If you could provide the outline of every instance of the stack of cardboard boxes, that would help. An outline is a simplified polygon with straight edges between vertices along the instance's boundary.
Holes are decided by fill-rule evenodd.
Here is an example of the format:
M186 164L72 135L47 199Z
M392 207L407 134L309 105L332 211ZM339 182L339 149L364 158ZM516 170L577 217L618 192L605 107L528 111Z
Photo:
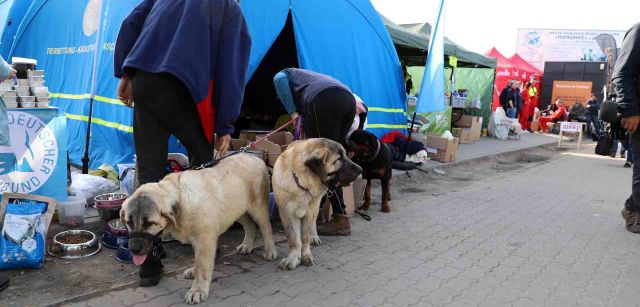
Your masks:
M478 116L465 115L458 111L454 111L452 114L452 134L456 137L460 138L460 144L469 144L479 140L481 135L482 126L483 118Z

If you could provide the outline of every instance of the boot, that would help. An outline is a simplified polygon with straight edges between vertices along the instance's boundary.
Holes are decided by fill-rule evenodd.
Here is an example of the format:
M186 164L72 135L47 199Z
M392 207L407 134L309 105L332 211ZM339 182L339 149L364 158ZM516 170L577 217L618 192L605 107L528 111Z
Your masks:
M161 244L157 244L142 265L140 267L138 274L140 280L139 287L149 287L154 286L158 284L161 278L163 271L163 265L161 259L165 258L166 254Z
M317 230L319 235L326 236L347 236L351 234L351 230L348 216L344 214L334 214L332 220L324 224L317 226Z

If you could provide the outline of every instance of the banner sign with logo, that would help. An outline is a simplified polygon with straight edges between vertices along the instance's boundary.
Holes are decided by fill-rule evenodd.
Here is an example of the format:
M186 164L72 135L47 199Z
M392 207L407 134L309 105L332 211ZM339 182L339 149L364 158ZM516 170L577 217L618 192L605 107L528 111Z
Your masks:
M544 70L544 63L550 61L558 61L562 62L573 61L584 61L607 62L609 56L613 57L613 63L617 56L617 52L621 46L625 31L587 30L567 30L545 29L519 29L518 32L516 52L525 60L540 70Z
M9 193L19 193L39 195L54 198L59 201L67 200L67 192L66 117L55 108L46 109L18 109L8 112L8 116L10 135L10 146L0 146L0 194Z

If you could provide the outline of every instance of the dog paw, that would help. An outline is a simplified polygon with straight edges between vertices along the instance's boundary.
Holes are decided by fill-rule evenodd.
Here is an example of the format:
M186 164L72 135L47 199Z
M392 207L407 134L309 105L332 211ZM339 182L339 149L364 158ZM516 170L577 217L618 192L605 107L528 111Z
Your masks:
M279 268L283 270L292 270L296 268L300 263L300 259L296 257L287 257L282 260L279 265Z
M185 296L185 302L189 304L198 304L205 301L208 297L209 293L208 290L201 289L192 287L187 293Z
M318 235L311 237L311 245L315 246L319 246L321 244L321 240Z
M275 248L267 250L266 248L262 253L262 257L266 260L271 261L277 259L277 251Z
M381 208L381 212L385 213L389 213L390 212L390 208L387 206L382 206Z
M310 254L303 254L301 257L301 264L306 266L310 266L315 264L315 261L312 255Z
M194 279L194 267L191 267L187 269L183 272L183 278L188 279Z
M246 254L251 254L253 250L253 247L243 243L236 247L236 252L239 254L248 255Z

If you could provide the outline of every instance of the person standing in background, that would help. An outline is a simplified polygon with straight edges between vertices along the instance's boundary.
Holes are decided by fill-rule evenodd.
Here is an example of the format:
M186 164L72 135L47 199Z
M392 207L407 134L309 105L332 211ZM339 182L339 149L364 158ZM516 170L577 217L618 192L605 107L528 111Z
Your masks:
M500 94L499 98L501 106L505 112L506 116L510 118L515 118L516 113L516 109L514 107L515 98L514 94L513 89L514 80L509 80L507 84Z
M587 128L587 132L590 136L593 132L598 137L601 133L601 127L599 118L598 113L600 108L600 104L595 95L592 93L590 98L587 102L587 109L586 118ZM592 132L592 124L594 129Z
M523 130L530 130L529 121L530 116L531 112L531 97L529 93L530 91L531 84L529 81L525 86L521 93L522 99L522 106L519 118L519 121Z
M522 105L521 86L521 82L519 81L515 81L512 86L512 90L514 99L514 103L513 106L515 109L515 116L510 118L514 118L514 119L518 118L522 109Z
M0 146L10 146L10 139L8 118L6 105L0 96ZM0 82L5 81L3 80L14 78L16 74L16 70L10 65L0 56ZM10 281L8 277L4 275L0 275L0 292L9 287Z

